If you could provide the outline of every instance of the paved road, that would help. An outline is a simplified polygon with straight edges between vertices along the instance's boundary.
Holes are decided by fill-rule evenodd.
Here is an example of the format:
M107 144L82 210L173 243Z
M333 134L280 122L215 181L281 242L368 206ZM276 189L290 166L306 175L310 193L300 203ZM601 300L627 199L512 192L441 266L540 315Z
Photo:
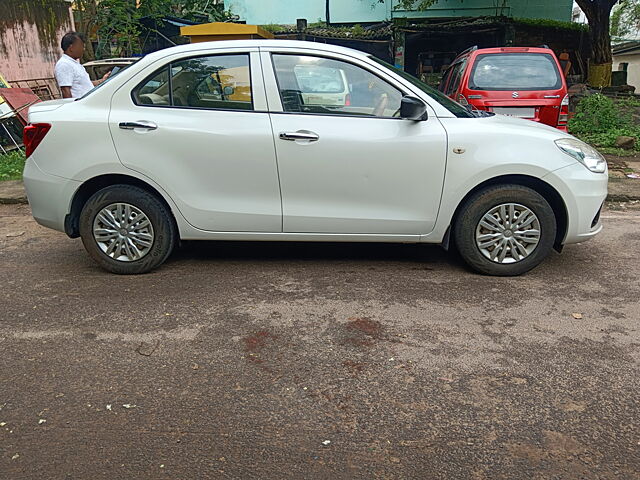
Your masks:
M389 245L186 244L160 271L141 277L108 276L92 264L77 241L35 225L26 206L0 206L0 478L5 479L179 479L214 478L265 479L625 479L640 478L640 331L640 212L605 211L606 231L592 243L570 247L527 276L511 279L483 277L467 272L460 263L436 247Z

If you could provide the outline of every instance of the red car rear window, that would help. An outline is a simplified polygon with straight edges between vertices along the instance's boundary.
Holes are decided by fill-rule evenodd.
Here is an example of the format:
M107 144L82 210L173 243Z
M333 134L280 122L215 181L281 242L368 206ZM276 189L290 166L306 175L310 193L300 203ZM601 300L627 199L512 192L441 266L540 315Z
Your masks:
M469 82L469 88L473 90L485 90L489 91L506 90L556 90L562 88L562 81L555 60L551 55L542 53L505 53L503 54L480 54L476 59Z

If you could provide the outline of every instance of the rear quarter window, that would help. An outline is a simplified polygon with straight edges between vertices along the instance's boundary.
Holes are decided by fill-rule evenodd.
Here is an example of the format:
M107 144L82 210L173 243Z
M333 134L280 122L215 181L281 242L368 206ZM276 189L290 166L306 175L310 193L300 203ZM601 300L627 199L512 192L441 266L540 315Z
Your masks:
M503 90L556 90L562 88L562 80L555 61L552 55L541 53L502 53L498 54L485 54L477 55L469 82L469 89L476 90L498 91Z
M467 64L467 60L465 59L455 64L451 69L451 74L445 89L445 94L450 96L454 94L458 89Z

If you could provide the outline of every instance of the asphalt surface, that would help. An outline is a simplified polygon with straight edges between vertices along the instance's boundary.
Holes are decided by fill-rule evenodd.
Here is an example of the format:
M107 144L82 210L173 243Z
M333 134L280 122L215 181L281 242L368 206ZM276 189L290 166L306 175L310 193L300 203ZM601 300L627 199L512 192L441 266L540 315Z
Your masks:
M526 276L516 278L489 278L470 273L455 257L434 246L392 245L185 243L158 272L136 277L113 276L96 268L78 241L36 225L25 205L0 205L0 479L193 479L216 478L259 479L640 479L640 329L640 211L604 211L605 231L592 242L569 247Z

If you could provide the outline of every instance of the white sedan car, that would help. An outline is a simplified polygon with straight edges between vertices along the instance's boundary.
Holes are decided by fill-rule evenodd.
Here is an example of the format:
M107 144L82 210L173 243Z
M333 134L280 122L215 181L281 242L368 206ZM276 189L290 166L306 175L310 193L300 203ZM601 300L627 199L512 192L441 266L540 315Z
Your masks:
M369 55L351 49L316 43L256 40L201 43L176 47L149 54L80 99L45 102L31 107L25 141L28 159L23 174L34 218L41 224L81 239L90 256L105 269L118 274L144 273L162 264L180 240L223 240L435 243L455 247L474 270L491 275L518 275L538 265L553 249L590 239L602 229L599 216L607 191L607 164L596 150L561 131L529 121L471 112L409 75Z

